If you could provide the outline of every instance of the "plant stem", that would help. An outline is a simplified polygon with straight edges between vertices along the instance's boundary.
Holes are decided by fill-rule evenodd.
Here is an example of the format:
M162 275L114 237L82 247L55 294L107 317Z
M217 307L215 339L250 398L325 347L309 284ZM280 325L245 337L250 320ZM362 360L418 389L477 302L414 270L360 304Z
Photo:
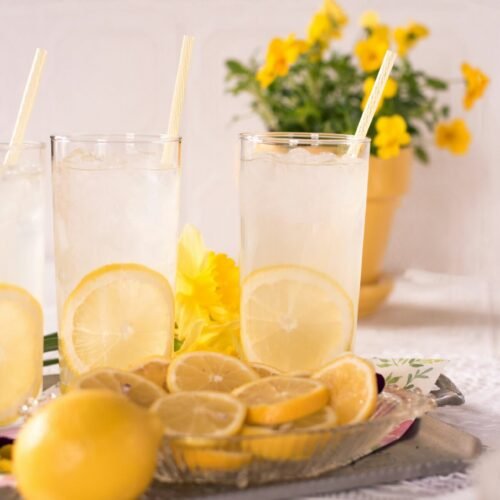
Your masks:
M43 365L44 367L58 364L59 363L59 359L57 358L53 358L55 359L48 359L43 361Z

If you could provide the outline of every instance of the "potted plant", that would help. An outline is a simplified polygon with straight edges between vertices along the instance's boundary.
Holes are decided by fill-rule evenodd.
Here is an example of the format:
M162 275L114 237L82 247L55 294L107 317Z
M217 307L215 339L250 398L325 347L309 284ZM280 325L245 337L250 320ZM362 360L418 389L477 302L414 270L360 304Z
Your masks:
M383 276L381 268L391 229L393 217L401 197L408 189L413 158L425 163L429 160L426 145L431 134L438 146L459 155L467 152L472 137L463 118L450 119L450 107L440 101L440 96L448 90L449 83L413 66L408 56L415 45L429 35L429 30L421 24L413 23L393 29L381 22L376 12L367 12L359 19L363 30L351 53L343 54L330 42L340 38L348 20L346 13L334 0L324 0L322 7L312 16L305 39L297 38L294 34L270 40L264 62L254 58L245 63L234 59L226 61L228 89L234 95L247 94L251 97L250 106L270 131L340 133L353 134L387 49L394 46L399 56L384 90L382 101L367 134L372 140L363 258L360 315L371 313L391 291L391 281ZM490 83L485 73L464 62L461 69L465 86L463 106L468 111Z

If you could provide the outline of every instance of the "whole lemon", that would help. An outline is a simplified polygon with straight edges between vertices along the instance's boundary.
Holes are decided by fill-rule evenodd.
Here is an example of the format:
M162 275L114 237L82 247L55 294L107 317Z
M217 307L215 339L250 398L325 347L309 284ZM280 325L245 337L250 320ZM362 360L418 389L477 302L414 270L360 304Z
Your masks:
M155 416L130 402L120 395L104 390L74 391L50 403L34 415L21 429L14 448L13 457L13 471L21 494L28 500L124 500L137 498L148 486L154 474L158 449L161 439L161 429Z

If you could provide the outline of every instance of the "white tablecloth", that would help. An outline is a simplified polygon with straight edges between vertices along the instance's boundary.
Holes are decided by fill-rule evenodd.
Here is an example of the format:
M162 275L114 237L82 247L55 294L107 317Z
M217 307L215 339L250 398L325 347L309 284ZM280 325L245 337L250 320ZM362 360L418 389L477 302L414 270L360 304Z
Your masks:
M393 293L385 305L373 316L360 322L356 342L356 350L363 355L373 355L389 357L441 357L451 360L445 371L465 394L466 402L465 406L439 409L436 413L442 419L477 436L490 448L496 448L500 443L500 284L481 278L444 275L415 270L410 270L396 278ZM458 473L444 477L435 477L343 493L328 498L356 500L402 500L433 497L442 500L468 500L476 498L476 487L468 475ZM46 323L48 331L55 331L55 306L48 303Z

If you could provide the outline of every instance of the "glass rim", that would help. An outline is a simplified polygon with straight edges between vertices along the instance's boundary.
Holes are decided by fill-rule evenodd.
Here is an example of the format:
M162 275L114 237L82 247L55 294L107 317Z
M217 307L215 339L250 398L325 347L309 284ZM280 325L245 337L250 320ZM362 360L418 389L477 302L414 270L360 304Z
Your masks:
M170 136L167 134L151 134L129 133L104 133L100 134L82 133L74 133L70 134L59 134L50 136L51 143L72 143L117 144L132 144L137 143L162 144L175 143L179 144L183 141L181 136Z
M42 150L46 148L46 143L41 141L24 141L24 143L11 145L10 142L0 142L0 151L6 151L10 149L27 150Z
M313 145L311 146L326 145L357 144L369 144L371 139L367 137L357 137L353 135L346 134L297 132L259 132L257 133L245 132L239 134L241 140L245 140L251 142L272 145L290 145L294 146L303 145Z

